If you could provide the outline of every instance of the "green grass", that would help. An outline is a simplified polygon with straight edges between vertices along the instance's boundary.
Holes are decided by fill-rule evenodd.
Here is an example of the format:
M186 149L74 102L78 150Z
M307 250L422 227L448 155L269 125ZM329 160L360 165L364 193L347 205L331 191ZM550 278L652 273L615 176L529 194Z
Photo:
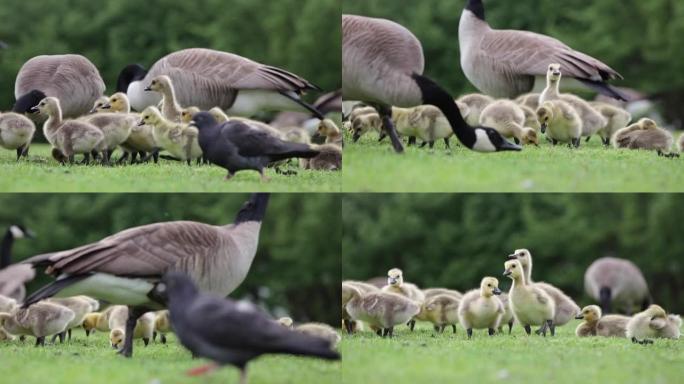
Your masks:
M272 179L268 182L261 182L258 172L248 171L239 172L229 181L224 181L225 169L215 166L188 166L182 163L160 159L159 165L155 163L108 167L97 165L86 166L82 165L62 166L50 157L50 149L48 145L35 144L31 146L29 161L23 159L17 162L15 152L0 149L0 191L7 192L251 192L258 191L281 192L339 192L341 188L341 172L316 171L297 169L297 175L286 176L277 174L274 169L267 169L266 174ZM120 156L121 152L117 151L115 158Z
M593 337L580 339L573 334L578 321L556 329L556 337L526 336L522 327L514 326L512 335L503 334L490 337L486 335L486 330L474 330L473 340L468 340L463 329L459 325L456 336L448 329L442 334L434 334L429 324L419 322L417 330L412 333L403 325L395 328L394 339L383 339L369 332L358 333L352 336L344 335L340 346L344 359L342 374L344 383L390 383L395 384L436 383L545 383L564 384L593 383L671 383L680 382L684 376L684 347L681 340L657 339L653 345L643 346L624 339Z
M355 144L347 137L344 158L343 190L349 192L365 191L380 192L679 192L684 191L684 158L672 159L658 157L655 152L645 151L605 149L596 136L588 143L583 142L579 150L572 150L563 145L555 147L545 142L538 147L526 146L522 152L508 152L485 154L477 153L456 145L457 139L451 138L452 150L447 151L442 141L436 144L434 151L414 147L406 148L404 155L395 155L387 139L377 144L377 134L368 134Z
M201 377L189 377L184 373L189 369L208 363L205 359L192 359L190 353L177 343L176 339L172 336L168 339L168 344L152 343L146 348L140 339L135 341L133 358L126 359L118 355L109 345L106 333L97 333L86 338L83 330L74 330L72 341L63 345L50 345L46 340L46 347L33 347L34 339L29 336L24 344L17 340L10 342L0 342L0 383L44 384L115 383L127 384L132 383L150 384L193 383L237 383L239 370L231 367L226 367ZM265 356L250 363L248 367L248 379L251 384L292 383L340 383L340 363L307 358L299 358L273 355Z

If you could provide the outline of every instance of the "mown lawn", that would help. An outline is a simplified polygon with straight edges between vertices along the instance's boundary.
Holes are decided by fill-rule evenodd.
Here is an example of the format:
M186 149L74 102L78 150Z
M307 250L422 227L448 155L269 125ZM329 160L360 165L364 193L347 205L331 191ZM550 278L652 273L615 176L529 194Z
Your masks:
M378 192L679 192L684 191L684 157L672 159L659 157L653 152L644 151L605 149L596 136L588 143L582 142L580 150L572 150L564 146L554 147L544 141L539 147L526 146L522 152L509 152L486 154L473 152L457 145L457 138L451 137L452 151L447 151L442 141L436 144L434 151L414 147L406 148L404 155L395 155L387 139L378 144L376 134L368 134L360 139L358 143L352 143L347 132L344 158L343 190L347 192L367 191Z
M32 144L28 161L23 159L17 162L15 152L0 149L0 191L5 192L253 192L258 191L281 192L340 192L342 178L340 172L328 172L297 169L297 175L281 175L276 173L274 169L267 169L266 174L272 179L268 182L261 182L258 172L246 171L240 172L229 181L224 181L226 171L222 168L213 165L189 167L183 163L160 159L159 165L154 163L107 167L96 165L87 166L83 165L63 166L51 158L49 146L44 144ZM116 151L115 158L120 156L122 152Z
M578 338L574 336L574 330L579 321L557 328L556 337L526 336L522 327L514 326L512 335L498 334L492 337L487 336L485 331L474 331L473 339L469 341L464 330L459 326L454 336L449 328L444 334L434 334L429 323L419 323L417 330L411 334L406 326L396 326L393 339L383 339L369 332L358 333L352 336L344 335L340 346L344 359L342 374L344 383L390 383L395 384L436 383L545 383L564 384L593 383L642 383L646 384L682 382L684 375L684 347L682 340L656 340L653 345L644 346L631 343L628 339L588 338Z
M47 345L43 348L33 347L34 339L30 336L24 344L17 340L10 342L0 342L0 383L45 384L63 384L119 383L123 384L138 383L142 384L201 383L238 383L238 369L226 367L203 376L190 377L185 374L187 370L208 363L205 359L192 359L190 353L177 343L172 335L168 344L152 343L146 348L140 340L135 341L133 359L126 359L118 355L109 345L106 333L97 333L86 338L83 330L75 330L72 341L63 345ZM248 370L248 379L251 384L294 383L340 383L340 363L313 359L274 355L263 357L250 363Z

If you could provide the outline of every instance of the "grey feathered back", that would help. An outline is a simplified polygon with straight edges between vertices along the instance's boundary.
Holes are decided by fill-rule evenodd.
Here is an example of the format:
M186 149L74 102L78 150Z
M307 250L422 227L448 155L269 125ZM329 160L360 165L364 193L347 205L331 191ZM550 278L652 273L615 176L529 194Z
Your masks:
M64 118L71 118L80 116L88 113L97 99L102 96L106 88L103 80L94 64L82 55L68 54L66 55L45 55L33 57L24 64L19 71L15 83L15 98L18 98L32 90L36 89L42 91L46 96L59 98Z

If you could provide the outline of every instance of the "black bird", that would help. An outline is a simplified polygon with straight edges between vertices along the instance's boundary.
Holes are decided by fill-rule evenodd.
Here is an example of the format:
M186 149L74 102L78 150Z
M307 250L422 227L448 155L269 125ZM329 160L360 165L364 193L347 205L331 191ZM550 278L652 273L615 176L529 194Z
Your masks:
M282 140L264 131L253 128L239 121L230 121L219 124L211 114L206 112L201 112L194 115L190 125L199 128L199 144L206 159L212 163L228 170L226 180L230 179L237 172L243 170L254 170L260 173L262 180L267 181L268 179L264 174L263 168L273 162L290 158L311 158L316 156L320 153L307 144L293 143Z
M340 360L340 354L332 350L328 340L295 332L275 322L255 306L248 303L239 302L200 292L190 278L182 272L167 272L155 289L155 295L167 301L167 305L174 330L181 343L195 355L213 360L215 364L200 367L187 372L191 374L202 374L228 364L232 365L240 369L240 384L246 384L246 370L248 362L264 354L286 354L316 357L332 360Z

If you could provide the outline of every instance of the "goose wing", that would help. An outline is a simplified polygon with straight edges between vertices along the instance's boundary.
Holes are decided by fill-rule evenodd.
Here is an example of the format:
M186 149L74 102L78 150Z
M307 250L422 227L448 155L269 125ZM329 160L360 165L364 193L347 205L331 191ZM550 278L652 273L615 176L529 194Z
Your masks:
M220 235L215 227L205 224L187 221L173 221L175 222L157 223L128 229L105 238L99 241L69 250L35 256L23 262L37 266L47 266L49 274L65 274L76 275L97 272L107 273L122 276L161 276L167 269L188 258L199 259L213 256L217 249Z
M478 51L483 58L499 67L506 72L510 73L537 76L545 76L548 69L548 65L552 63L560 63L564 76L594 81L603 81L617 78L622 79L621 75L605 64L595 58L573 49L556 39L543 35L531 32L512 30L493 30L486 34L480 43Z
M200 87L221 92L244 89L300 92L310 89L318 88L302 77L279 68L261 64L246 58L230 53L200 48L193 48L172 53L159 60L151 69L148 77L164 74L171 77L175 87L178 91Z

